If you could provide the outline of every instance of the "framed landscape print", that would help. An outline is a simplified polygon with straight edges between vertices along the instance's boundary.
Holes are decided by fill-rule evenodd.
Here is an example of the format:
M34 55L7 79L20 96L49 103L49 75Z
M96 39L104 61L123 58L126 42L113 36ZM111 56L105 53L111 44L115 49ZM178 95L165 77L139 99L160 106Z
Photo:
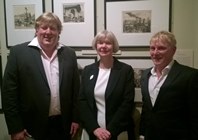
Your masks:
M6 21L5 19L6 25L6 35L7 47L9 48L15 45L25 42L30 41L34 38L35 32L34 26L35 20L37 17L41 15L44 11L44 4L43 0L4 0L5 6L5 15Z
M96 20L95 0L66 0L52 0L52 8L54 13L59 16L60 19L63 24L63 29L60 38L60 42L68 46L75 47L90 47L96 31L96 24L95 20Z
M111 30L116 36L121 47L148 47L149 45L149 41L152 35L160 30L169 30L170 32L171 22L171 0L106 0L105 5L105 27L107 30Z

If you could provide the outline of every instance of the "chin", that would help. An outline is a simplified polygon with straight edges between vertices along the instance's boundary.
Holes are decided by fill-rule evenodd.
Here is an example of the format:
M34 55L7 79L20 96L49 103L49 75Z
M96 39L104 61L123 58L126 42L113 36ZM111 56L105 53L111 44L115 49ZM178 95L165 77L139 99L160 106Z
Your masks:
M105 53L100 53L100 56L109 56L109 54Z
M153 61L154 65L156 65L157 66L162 64L162 62L158 61Z

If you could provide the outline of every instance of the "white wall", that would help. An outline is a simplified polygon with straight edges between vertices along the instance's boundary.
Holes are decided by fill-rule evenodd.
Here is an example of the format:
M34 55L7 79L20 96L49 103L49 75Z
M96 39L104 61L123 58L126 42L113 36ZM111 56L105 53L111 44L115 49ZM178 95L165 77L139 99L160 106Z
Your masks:
M0 34L0 44L1 52L2 60L3 70L6 62L4 59L4 58L8 56L6 56L7 54L6 44L5 37L5 30L4 26L5 28L4 20L5 22L4 17L4 7L3 7L4 5L3 0L0 0L0 29L1 27L0 31L1 29ZM7 133L7 128L5 122L4 115L2 114L0 114L0 130L1 128L0 133L0 140L9 140L9 136L7 135L8 131Z
M193 35L192 35L194 43L194 55L195 53L194 58L194 67L198 68L198 54L197 56L198 52L198 13L197 15L198 11L197 9L198 5L198 1L197 0L193 0L193 4L191 5L193 5L192 9L193 7L192 14L193 18L192 20L194 24L193 26L195 34Z
M189 48L193 48L194 44L193 39L194 41L194 22L192 22L194 18L192 14L193 14L193 1L195 0L186 1L188 0L173 0L173 4L172 19L172 30L175 35L178 42L177 43L177 47L180 48L184 48L188 49Z
M192 49L194 52L194 63L194 67L198 68L198 55L195 55L196 54L198 54L198 13L198 8L197 10L198 5L198 1L196 0L171 0L173 1L172 20L172 30L173 32L176 36L178 44L177 47L180 49ZM4 6L4 0L0 0L0 31L0 47L1 49L2 63L3 68L4 70L7 59L7 55L8 51L6 47L5 29ZM104 27L104 0L96 0L97 2L97 31L102 30ZM8 140L7 130L3 114L0 114L0 140ZM51 0L45 0L46 7L46 11L51 11Z

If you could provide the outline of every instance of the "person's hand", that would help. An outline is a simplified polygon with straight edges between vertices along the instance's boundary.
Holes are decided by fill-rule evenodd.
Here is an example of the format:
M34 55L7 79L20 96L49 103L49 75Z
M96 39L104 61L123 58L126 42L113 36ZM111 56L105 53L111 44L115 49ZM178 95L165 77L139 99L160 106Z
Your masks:
M73 138L77 132L78 128L79 128L79 124L74 122L72 122L71 126L70 133L72 136Z
M144 140L144 136L142 135L140 135L139 138L139 140Z
M109 131L105 129L101 128L96 128L98 129L95 129L93 133L94 133L94 134L97 138L97 140L109 140L111 137L111 135Z
M32 137L27 131L25 128L23 131L13 134L11 134L11 140L26 140L28 136L29 137Z

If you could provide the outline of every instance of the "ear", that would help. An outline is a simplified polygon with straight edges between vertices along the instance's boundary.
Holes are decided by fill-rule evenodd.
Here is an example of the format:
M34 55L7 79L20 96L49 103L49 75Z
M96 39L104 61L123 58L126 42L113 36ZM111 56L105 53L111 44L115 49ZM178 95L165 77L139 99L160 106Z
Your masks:
M174 55L177 49L176 46L173 46L173 53Z
M35 34L39 33L38 32L38 29L35 29Z

